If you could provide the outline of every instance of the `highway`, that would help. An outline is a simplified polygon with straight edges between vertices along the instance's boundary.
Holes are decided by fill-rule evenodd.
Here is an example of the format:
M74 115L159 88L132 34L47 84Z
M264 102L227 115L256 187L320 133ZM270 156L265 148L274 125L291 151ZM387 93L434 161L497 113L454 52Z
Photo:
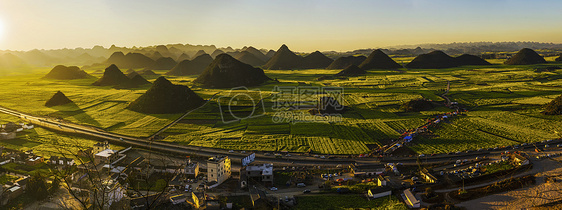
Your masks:
M27 114L3 107L0 107L0 113L4 113L10 115L18 117L25 122L53 130L71 134L78 134L85 135L100 139L107 140L110 142L123 145L123 144L142 148L164 152L168 152L184 156L189 156L194 155L208 157L219 155L228 155L234 163L240 163L241 159L249 155L249 153L231 152L221 149L202 147L178 145L166 142L152 141L148 139L134 137L108 132L97 128L86 126L46 117L40 117ZM256 154L256 161L277 163L294 164L331 165L350 164L354 162L353 160L339 159L340 160L328 159L322 159L305 156L301 156L304 154L290 153L294 156L288 157L278 158L261 154Z
M242 158L246 157L250 153L241 153L241 151L230 152L227 150L214 148L191 146L178 145L166 142L152 141L148 139L128 136L104 131L98 128L86 126L46 117L40 117L27 114L3 107L0 107L0 113L3 113L18 117L24 121L32 124L53 130L71 134L79 134L110 141L110 142L122 145L126 145L163 152L167 152L184 156L192 156L190 155L209 157L219 155L226 155L230 157L233 163L239 164ZM432 163L447 162L453 160L486 156L490 157L499 155L506 150L514 150L507 148L499 148L495 150L491 149L480 151L464 152L460 152L453 154L438 154L434 156L427 155L423 157L383 157L381 161L377 158L357 158L351 159L347 158L323 159L316 157L308 156L303 153L288 153L292 155L279 158L256 152L256 161L263 162L277 163L284 165L315 165L330 166L355 164L374 164L384 162L411 164L416 164L419 158L422 162ZM561 138L527 145L520 147L520 150L533 151L536 147L543 148L546 143L553 146L562 142Z

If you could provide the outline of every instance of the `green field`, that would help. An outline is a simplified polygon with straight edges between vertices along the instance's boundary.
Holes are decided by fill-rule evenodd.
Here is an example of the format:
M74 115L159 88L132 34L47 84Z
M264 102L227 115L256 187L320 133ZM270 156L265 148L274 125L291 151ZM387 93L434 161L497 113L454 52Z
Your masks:
M562 130L562 116L547 116L540 114L543 105L562 93L562 71L534 73L535 66L517 66L495 65L486 67L468 66L448 69L400 70L370 70L367 75L340 79L317 81L318 76L336 73L340 70L264 70L267 76L280 80L249 89L260 89L249 93L253 99L263 98L263 106L259 105L252 118L238 120L230 114L240 117L247 116L253 111L251 100L240 100L228 107L229 98L237 93L247 93L242 90L191 88L205 99L219 93L210 103L191 114L161 135L164 141L180 144L239 150L292 151L328 154L360 154L396 139L402 132L422 125L436 114L453 111L443 106L438 106L432 110L417 112L402 112L399 107L403 102L424 97L439 103L444 101L439 97L449 80L451 84L450 98L466 107L470 112L432 129L433 135L417 138L411 148L418 153L440 153L540 141L559 137ZM0 105L30 114L55 117L117 133L141 137L149 136L182 114L148 115L124 109L128 103L140 96L150 85L132 89L118 89L90 85L96 78L70 81L46 80L40 78L50 69L38 69L30 73L0 77ZM273 119L279 111L272 108L277 99L275 86L296 86L301 90L320 87L343 87L344 91L342 103L350 108L338 122L277 123ZM54 153L52 143L73 143L82 146L92 145L94 141L54 133L38 128L14 140L0 142L7 147L15 149L37 149ZM67 95L75 104L46 108L44 104L58 89ZM173 83L193 86L192 81L196 76L168 77ZM12 116L1 115L0 122L15 121ZM311 103L309 98L301 98L294 101L306 105ZM288 113L307 115L307 110L293 110ZM293 97L298 94L284 94L283 97ZM153 82L156 76L146 78ZM412 58L399 58L406 62ZM165 71L155 71L161 74Z

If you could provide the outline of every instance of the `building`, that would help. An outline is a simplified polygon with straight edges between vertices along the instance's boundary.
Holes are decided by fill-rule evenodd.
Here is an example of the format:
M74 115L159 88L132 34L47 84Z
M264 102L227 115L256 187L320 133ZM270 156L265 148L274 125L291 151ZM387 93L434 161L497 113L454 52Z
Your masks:
M99 189L94 189L94 190L98 197L91 197L90 202L97 202L96 205L99 205L99 203L103 202L103 209L112 209L111 206L116 203L121 201L124 197L126 190L119 182L116 182L112 180L103 180L101 184ZM91 196L94 196L94 194L91 194Z
M427 182L431 183L435 183L438 182L438 179L425 168L423 168L420 172L420 174L422 178L423 179Z
M83 149L78 150L77 155L79 157L87 158L91 158L93 153L92 154L93 148L89 148L82 150Z
M0 126L1 128L7 132L14 132L18 130L18 129L22 127L17 124L12 122L7 122L9 123Z
M207 160L207 181L209 182L213 182L213 181L217 182L217 185L222 183L229 178L230 178L231 174L231 160L226 156L215 156L217 157L212 157Z
M386 168L384 164L377 164L361 165L357 166L352 164L350 167L351 171L354 176L368 176L366 177L373 176L383 174L386 170Z
M31 165L32 166L43 162L44 158L43 160L43 157L39 156L36 156L27 160L27 165Z
M408 189L404 190L404 200L408 207L413 208L420 208L420 202L413 194L410 190L411 189Z
M99 142L93 145L92 150L92 154L97 154L105 150L110 149L110 145L109 145L108 141L103 141L105 142Z
M16 185L12 185L14 186L11 186L4 191L3 191L1 199L1 205L6 205L9 201L18 197L22 194L23 194L24 191L22 187Z
M193 162L190 160L188 160L188 161L185 168L184 173L186 174L186 178L193 179L197 177L199 173L199 163L195 162Z
M247 179L254 179L258 181L265 182L269 182L273 183L274 178L273 173L273 164L264 164L262 165L246 166L242 171L246 176Z
M177 194L179 195L174 195L169 197L170 202L174 205L183 204L181 203L186 203L187 198L188 197L183 194Z
M129 204L130 202L130 209L136 210L157 209L164 209L162 208L158 208L167 200L167 196L164 196L158 193L154 193L154 194L142 196L141 197L131 198ZM151 206L147 206L148 203Z
M527 165L529 164L529 160L526 158L518 154L514 154L513 156L513 160L515 164L520 166Z
M111 164L117 157L117 151L115 150L107 149L95 154L94 157L94 162L96 165L101 164Z
M16 185L20 187L24 190L25 190L29 179L28 177L22 177L14 181L15 184L18 184Z
M264 191L260 190L255 187L251 188L250 188L249 192L250 194L250 198L252 202L252 205L253 209L260 209L258 210L265 209L263 210L269 209L273 209L268 200Z
M75 165L74 159L62 157L55 156L51 156L49 160L49 163L53 165L64 167L70 167Z
M383 187L378 187L373 189L369 189L367 193L369 198L370 199L374 199L386 196L390 196L392 192L392 188L390 187L386 187L387 186Z
M16 137L16 132L8 132L4 130L0 130L0 140L4 140L15 139Z
M385 186L387 185L387 181L386 180L383 176L379 175L378 177L377 175L377 182L378 186Z

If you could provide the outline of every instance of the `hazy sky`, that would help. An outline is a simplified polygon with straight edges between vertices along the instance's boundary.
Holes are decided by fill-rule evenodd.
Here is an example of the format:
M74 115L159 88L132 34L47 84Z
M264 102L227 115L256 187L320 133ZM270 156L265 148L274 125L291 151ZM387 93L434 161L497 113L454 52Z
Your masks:
M276 1L256 0L193 1L181 0L0 0L0 49L20 50L86 47L97 45L108 47L112 44L119 46L144 46L173 43L213 44L219 47L231 46L237 48L247 45L263 48L276 49L285 42L291 49L296 51L331 50L338 51L406 44L484 41L532 41L562 43L562 1L470 0L346 0L332 1L280 0Z

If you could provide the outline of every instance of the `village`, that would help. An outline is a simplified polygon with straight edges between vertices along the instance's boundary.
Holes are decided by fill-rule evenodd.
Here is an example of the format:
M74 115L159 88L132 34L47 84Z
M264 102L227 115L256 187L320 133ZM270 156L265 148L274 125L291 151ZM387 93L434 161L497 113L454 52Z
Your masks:
M449 154L447 159L429 155L429 161L425 155L401 157L387 157L378 163L360 164L358 160L351 164L345 163L341 157L317 157L319 161L331 160L322 164L295 164L286 159L294 154L315 157L319 155L288 153L276 153L272 162L256 161L256 151L228 151L232 153L241 153L246 156L241 159L233 158L228 155L181 157L133 147L116 150L106 141L96 143L93 147L85 148L76 154L62 154L45 157L34 154L33 150L23 151L12 150L3 147L0 159L2 192L0 202L4 207L17 206L31 189L38 189L37 182L39 176L48 195L41 204L60 205L61 196L72 200L76 207L87 208L98 206L104 209L147 209L151 208L186 209L299 209L299 205L306 205L306 199L327 195L344 196L355 196L368 204L371 200L391 199L398 200L410 208L431 208L477 198L489 194L531 185L536 182L532 172L533 163L560 156L560 139L543 141L541 145L525 144L502 148L492 148L485 150ZM33 125L9 123L2 126L4 132L16 132L25 129L33 129ZM265 156L273 154L265 152Z

